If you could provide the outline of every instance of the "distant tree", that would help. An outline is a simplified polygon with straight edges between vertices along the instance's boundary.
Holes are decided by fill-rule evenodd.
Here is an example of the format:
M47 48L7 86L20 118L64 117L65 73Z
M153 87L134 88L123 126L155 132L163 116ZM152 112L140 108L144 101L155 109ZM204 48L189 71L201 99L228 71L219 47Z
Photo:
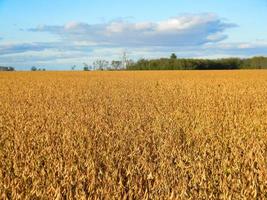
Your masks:
M120 69L121 65L122 67L122 62L121 61L117 61L113 60L111 63L112 69L116 70Z
M95 69L100 70L105 70L103 69L108 68L109 62L105 60L96 60L93 64L95 68Z
M170 57L172 59L177 59L177 57L175 53L172 53Z
M245 66L246 68L257 69L263 69L265 68L266 70L267 66L267 59L266 57L258 56L260 57L255 57L251 58L246 61L246 66Z
M175 56L171 56L170 58L153 59L151 60L141 59L134 63L126 67L129 70L222 70L243 69L267 69L267 57L256 57L244 59L238 58L211 59L189 59L179 58L175 59L174 60Z
M44 69L43 67L42 71L46 71L45 67Z
M89 65L87 63L83 63L84 67L83 68L84 71L89 71Z
M37 68L34 66L32 66L31 69L31 71L37 71Z
M129 66L131 66L135 64L134 60L130 59L128 60L127 61L126 68Z
M8 67L0 66L0 71L15 71L15 68L13 67Z
M15 68L13 67L8 67L8 70L6 71L15 71Z
M75 71L74 70L76 69L76 65L73 65L71 68L71 70Z

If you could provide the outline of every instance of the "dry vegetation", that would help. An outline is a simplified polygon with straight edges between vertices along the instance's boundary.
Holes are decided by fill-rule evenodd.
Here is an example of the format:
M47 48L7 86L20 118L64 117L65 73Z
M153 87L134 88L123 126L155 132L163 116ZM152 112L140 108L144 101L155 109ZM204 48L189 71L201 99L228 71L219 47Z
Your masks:
M32 72L0 73L0 199L162 199L267 199L267 71L183 71L179 72Z

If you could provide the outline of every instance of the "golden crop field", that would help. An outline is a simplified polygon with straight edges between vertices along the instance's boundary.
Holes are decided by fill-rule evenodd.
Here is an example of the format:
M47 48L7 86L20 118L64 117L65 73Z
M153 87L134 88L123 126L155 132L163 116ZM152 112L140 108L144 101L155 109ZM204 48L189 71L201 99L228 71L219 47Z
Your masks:
M137 199L267 199L267 71L256 71L189 71L111 72L26 72L0 73L0 189L1 199Z

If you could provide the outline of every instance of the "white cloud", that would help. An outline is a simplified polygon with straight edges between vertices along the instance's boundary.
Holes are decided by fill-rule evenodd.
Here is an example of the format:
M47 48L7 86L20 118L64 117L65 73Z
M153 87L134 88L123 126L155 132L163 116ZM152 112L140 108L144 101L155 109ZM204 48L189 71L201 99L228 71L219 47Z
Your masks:
M227 35L219 33L220 34L216 34L210 35L206 38L211 42L212 42L215 41L213 42L220 41L221 41L227 38Z
M218 42L228 37L223 32L227 29L235 26L234 24L228 23L213 14L206 14L184 15L157 22L137 22L135 23L122 20L114 21L108 23L98 24L91 24L75 22L71 22L61 26L55 26L43 25L29 30L36 32L46 32L60 36L62 40L75 41L83 41L95 43L102 45L129 47L160 46L188 46L201 45L210 42Z
M70 30L75 29L79 27L80 23L78 23L73 21L68 23L67 23L64 28L67 30Z

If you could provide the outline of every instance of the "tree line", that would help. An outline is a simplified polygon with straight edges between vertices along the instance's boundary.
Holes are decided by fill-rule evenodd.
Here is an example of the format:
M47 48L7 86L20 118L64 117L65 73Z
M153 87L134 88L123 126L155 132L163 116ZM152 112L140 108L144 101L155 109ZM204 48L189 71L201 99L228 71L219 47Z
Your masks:
M126 67L134 64L134 61L132 60L126 60L125 63L122 61L118 60L114 60L110 61L104 60L99 59L99 60L94 61L92 65L86 64L88 63L83 63L83 69L84 71L99 70L101 71L106 70L110 71L113 70L124 70L128 69ZM75 65L70 69L75 70L77 66Z
M34 66L32 66L31 69L31 71L46 71L46 69L44 68L38 68Z
M232 58L210 59L205 59L183 58L179 58L173 53L169 58L151 59L141 59L137 61L129 60L122 61L118 60L109 61L105 60L98 60L94 61L92 65L86 64L88 63L83 63L83 68L81 69L85 71L104 70L110 71L123 70L223 70L246 69L267 69L267 57L260 56L256 57L248 58ZM12 67L0 67L0 71L13 71L16 70ZM34 66L31 69L31 71L46 71L46 68L38 68ZM77 70L77 65L73 65L70 70Z
M13 67L8 67L0 66L0 71L15 71L15 68Z
M267 69L267 57L257 57L241 59L242 58L235 58L213 59L191 59L179 58L173 53L170 58L165 58L146 60L148 59L141 59L136 62L127 65L127 70L216 70L247 69Z

